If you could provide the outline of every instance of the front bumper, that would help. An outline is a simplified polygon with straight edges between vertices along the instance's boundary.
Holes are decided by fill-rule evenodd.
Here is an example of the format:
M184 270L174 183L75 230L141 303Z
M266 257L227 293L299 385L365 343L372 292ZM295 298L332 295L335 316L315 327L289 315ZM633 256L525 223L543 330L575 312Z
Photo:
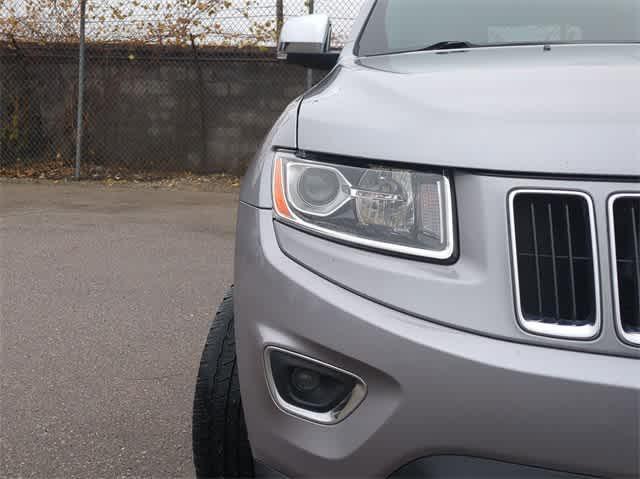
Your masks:
M385 477L419 458L454 455L481 458L596 476L640 478L640 364L637 359L592 354L519 344L455 330L408 316L365 299L309 271L284 255L276 242L271 211L240 204L237 236L235 306L239 373L250 439L256 459L290 477ZM350 417L335 426L320 426L283 413L271 400L265 377L263 354L269 344L309 356L352 372L367 381L368 397Z

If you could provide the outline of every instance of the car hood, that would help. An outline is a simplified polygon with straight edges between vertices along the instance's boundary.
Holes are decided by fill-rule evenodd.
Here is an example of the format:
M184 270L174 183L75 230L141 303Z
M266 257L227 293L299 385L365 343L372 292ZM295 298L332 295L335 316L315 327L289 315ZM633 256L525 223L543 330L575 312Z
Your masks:
M373 57L343 63L305 97L300 108L298 128L298 147L303 150L386 161L525 173L640 176L640 45L554 46L548 51L539 46L470 49L466 51L424 52Z

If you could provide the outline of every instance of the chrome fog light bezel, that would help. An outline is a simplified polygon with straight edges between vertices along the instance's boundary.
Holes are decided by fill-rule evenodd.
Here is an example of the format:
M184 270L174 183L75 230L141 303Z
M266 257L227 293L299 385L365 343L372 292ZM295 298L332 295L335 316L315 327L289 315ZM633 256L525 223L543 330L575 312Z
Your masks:
M355 374L327 363L277 346L267 346L264 350L264 362L266 381L271 398L276 406L283 412L292 416L315 423L323 425L335 425L343 421L359 407L367 395L367 387L365 381ZM355 380L355 385L346 398L337 406L327 412L319 412L311 411L287 402L279 393L275 383L271 361L271 354L275 351L280 352L346 375Z

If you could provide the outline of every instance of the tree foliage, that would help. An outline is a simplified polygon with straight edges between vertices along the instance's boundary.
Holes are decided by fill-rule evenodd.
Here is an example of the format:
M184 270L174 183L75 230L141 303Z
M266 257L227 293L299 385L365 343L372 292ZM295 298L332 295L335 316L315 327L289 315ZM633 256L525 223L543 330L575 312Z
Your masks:
M250 15L256 0L87 0L87 37L90 42L128 42L184 45L192 43L241 46L270 44L275 40L277 23L275 19L258 20ZM0 0L0 36L5 39L10 38L40 42L76 42L79 36L80 0Z

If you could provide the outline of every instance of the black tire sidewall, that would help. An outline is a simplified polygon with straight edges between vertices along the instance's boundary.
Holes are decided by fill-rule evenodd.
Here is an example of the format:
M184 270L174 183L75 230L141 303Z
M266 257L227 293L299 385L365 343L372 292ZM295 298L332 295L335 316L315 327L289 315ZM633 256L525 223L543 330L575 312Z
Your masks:
M194 466L198 478L209 478L254 477L253 459L247 433L241 398L235 349L234 313L233 308L233 291L231 288L224 298L211 325L200 362L194 399L192 429Z

